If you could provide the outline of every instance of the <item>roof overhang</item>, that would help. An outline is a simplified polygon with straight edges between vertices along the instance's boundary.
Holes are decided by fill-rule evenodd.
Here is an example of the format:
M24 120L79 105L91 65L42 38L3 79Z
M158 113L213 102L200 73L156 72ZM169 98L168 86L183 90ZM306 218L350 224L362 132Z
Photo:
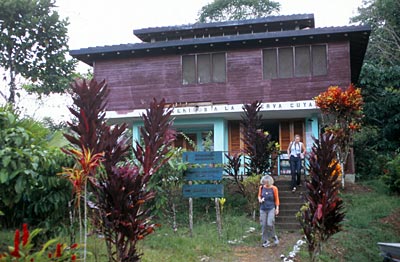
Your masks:
M145 42L160 41L160 40L171 39L193 38L196 36L213 36L230 35L250 33L291 30L315 27L314 16L313 14L294 14L296 15L276 16L271 16L253 19L206 23L198 23L186 25L158 27L139 29L133 30L133 33L140 39Z

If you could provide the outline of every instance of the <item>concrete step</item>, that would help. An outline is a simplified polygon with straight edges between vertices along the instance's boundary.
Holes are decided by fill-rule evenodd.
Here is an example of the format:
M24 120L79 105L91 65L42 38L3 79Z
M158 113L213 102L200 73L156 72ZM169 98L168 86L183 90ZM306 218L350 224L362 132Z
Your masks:
M285 201L284 199L280 199L280 208L285 207L285 209L291 209L291 207L293 207L297 209L297 207L301 207L305 202L301 200Z
M303 204L304 203L297 203L287 202L283 202L281 201L280 205L280 209L283 210L296 210L300 208Z
M298 222L298 218L296 216L292 215L282 216L284 215L281 215L281 214L276 217L276 222L283 223L294 223Z
M278 187L279 188L291 188L291 183L292 183L291 179L287 180L288 179L284 179L282 180L275 180L274 185ZM300 186L301 187L305 187L304 182L303 176L301 179Z
M291 211L296 211L296 213L299 209L303 204L304 203L292 203L286 202L282 203L281 201L280 207L280 211L288 210Z
M300 224L299 222L295 223L280 223L276 222L275 225L275 227L279 230L296 231L301 230Z
M287 183L283 184L273 184L281 190L279 191L290 191L292 190L291 183ZM304 184L299 184L301 185L296 186L297 190L301 190L304 189L305 191L305 187Z
M284 193L279 193L279 198L281 202L298 202L296 201L304 202L304 199L302 194L295 194L287 192L282 192Z
M280 208L279 213L278 217L279 216L295 216L297 213L298 212L300 211L300 208L296 209L290 209Z

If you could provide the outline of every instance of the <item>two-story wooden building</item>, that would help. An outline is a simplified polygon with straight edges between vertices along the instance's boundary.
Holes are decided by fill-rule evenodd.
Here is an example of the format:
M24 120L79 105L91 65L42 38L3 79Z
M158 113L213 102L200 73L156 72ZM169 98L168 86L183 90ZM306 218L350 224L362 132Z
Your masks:
M259 100L263 102L261 111L264 121L264 129L269 131L285 150L296 132L301 134L308 148L311 146L311 135L318 136L320 128L319 110L312 99L331 85L347 86L358 79L369 38L370 28L365 26L352 26L315 28L313 13L301 15L276 16L247 20L139 29L132 32L144 42L139 43L87 48L70 51L72 56L92 66L94 70L94 77L99 80L106 79L111 90L107 110L107 117L113 121L124 121L132 124L134 138L139 137L138 128L141 124L140 116L153 97L158 99L165 98L168 103L174 104L175 127L186 134L197 143L200 150L204 138L209 131L213 131L214 150L235 152L241 148L240 125L243 104ZM176 144L185 146L184 140L180 138Z

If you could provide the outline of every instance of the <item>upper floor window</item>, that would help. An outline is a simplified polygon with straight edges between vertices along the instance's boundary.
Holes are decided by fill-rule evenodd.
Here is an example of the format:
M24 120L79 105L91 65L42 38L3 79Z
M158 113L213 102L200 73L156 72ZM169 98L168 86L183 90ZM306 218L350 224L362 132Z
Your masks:
M263 49L263 71L264 79L288 78L297 77L314 76L327 75L327 57L326 44L321 45L312 45L302 46L286 47Z
M226 82L226 57L225 53L211 53L207 54L203 54L187 55L182 56L182 81L184 85L189 84L194 84L199 83L199 84L215 82Z

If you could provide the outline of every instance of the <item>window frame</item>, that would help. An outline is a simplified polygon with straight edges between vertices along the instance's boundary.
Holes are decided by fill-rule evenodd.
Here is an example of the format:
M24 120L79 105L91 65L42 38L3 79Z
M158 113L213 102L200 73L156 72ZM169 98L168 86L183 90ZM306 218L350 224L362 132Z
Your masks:
M227 70L227 52L212 52L208 53L201 53L187 54L181 55L181 84L185 86L192 85L216 84L226 83L228 81ZM200 55L209 55L210 66L209 70L210 76L210 81L208 82L199 82L199 75L198 56L202 56ZM183 60L185 56L194 56L194 63L195 69L194 67L195 75L195 82L191 83L185 83L184 80L184 65ZM224 71L224 81L215 81L214 72L214 61L213 56L216 54L223 54L224 63L225 67L223 73Z
M329 69L329 57L328 46L325 42L325 44L315 44L311 45L310 55L311 57L311 66L312 76L316 76L315 77L328 75ZM326 70L325 74L317 75L314 74L314 70L313 53L312 46L325 46L326 69Z
M304 77L308 77L313 76L312 67L313 69L312 51L312 45L300 45L296 46L293 46L293 54L294 52L293 59L293 66L294 72L293 76L297 78ZM303 47L308 47L308 55L309 61L308 70L308 74L302 75L297 75L296 67L297 69L296 62L296 48L305 48Z
M320 43L316 44L300 45L287 46L271 47L261 49L262 68L263 80L286 79L294 78L315 77L326 76L329 72L329 52L327 43ZM302 76L296 76L296 47L309 47L309 63L310 61L309 68L309 74ZM279 68L280 67L279 50L279 49L283 48L292 48L292 77L282 77ZM325 46L326 70L325 74L315 75L314 70L313 47L314 46ZM275 67L276 71L276 77L267 77L265 70L265 62L264 50L275 50L276 58L276 63Z
M279 63L278 58L278 49L276 48L264 48L261 53L262 65L263 78L264 80L271 79L279 79L278 70ZM264 50L273 50L275 55L275 74L273 77L267 78L266 79L265 68L265 59Z

